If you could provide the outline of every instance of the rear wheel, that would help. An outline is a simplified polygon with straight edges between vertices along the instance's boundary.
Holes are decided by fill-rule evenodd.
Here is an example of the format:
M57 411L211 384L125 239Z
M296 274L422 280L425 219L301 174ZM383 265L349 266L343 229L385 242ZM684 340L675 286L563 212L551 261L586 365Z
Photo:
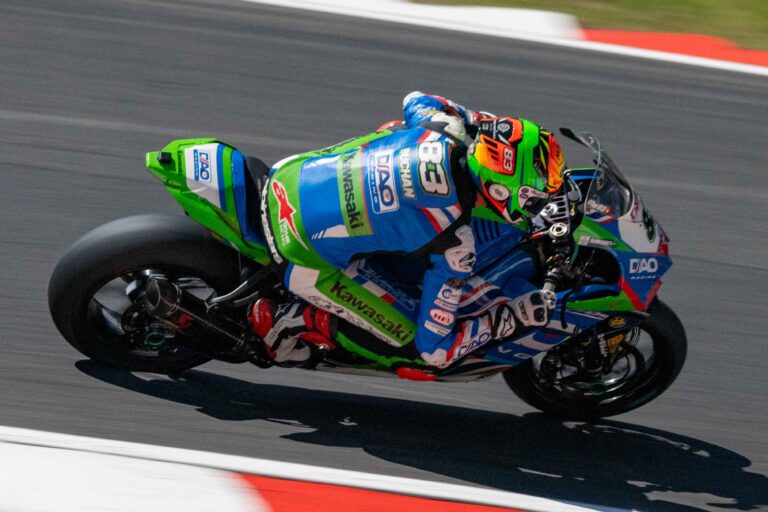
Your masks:
M638 326L626 332L617 349L616 357L612 365L598 376L585 374L566 360L557 360L554 354L545 354L504 372L505 381L516 395L530 405L548 414L569 419L587 420L620 414L644 405L660 395L669 387L681 371L686 357L687 343L684 328L675 313L660 300L654 300L648 311L651 315ZM554 365L558 368L556 374L547 374L547 365Z
M131 370L170 373L197 366L211 360L208 356L187 347L183 334L145 314L143 304L143 284L149 275L163 275L194 295L203 298L232 289L239 281L238 254L217 241L202 227L185 218L160 215L142 215L117 220L97 228L85 235L72 246L56 266L50 280L48 294L50 311L55 324L66 340L81 353L96 361L114 367Z

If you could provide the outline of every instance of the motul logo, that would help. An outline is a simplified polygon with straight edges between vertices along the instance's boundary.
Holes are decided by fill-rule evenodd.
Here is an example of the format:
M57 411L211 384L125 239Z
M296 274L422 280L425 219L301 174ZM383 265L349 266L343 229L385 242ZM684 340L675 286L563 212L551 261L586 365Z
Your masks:
M656 273L658 270L658 261L654 258L639 258L637 259L630 259L629 272L633 274L640 273Z

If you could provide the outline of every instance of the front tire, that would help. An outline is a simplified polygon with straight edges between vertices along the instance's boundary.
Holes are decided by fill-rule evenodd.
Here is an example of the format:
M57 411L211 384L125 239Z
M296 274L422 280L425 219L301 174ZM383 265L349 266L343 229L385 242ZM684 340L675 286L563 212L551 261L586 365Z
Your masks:
M139 350L132 346L125 335L121 336L119 312L115 314L113 333L94 320L94 308L101 308L103 317L114 313L96 300L97 294L109 284L149 269L186 279L196 279L220 294L234 288L239 282L238 254L214 239L204 228L185 218L162 215L140 215L117 220L96 228L82 237L66 252L53 271L48 288L49 308L56 327L68 342L81 353L100 363L122 369L163 373L172 373L197 366L211 360L206 355L179 347L171 349Z
M581 420L590 420L624 413L644 405L662 394L674 381L683 367L687 350L687 343L684 329L678 317L666 304L656 298L648 310L650 316L641 323L639 329L652 339L653 357L650 363L638 365L642 368L642 373L636 377L629 389L620 388L613 394L594 394L566 392L556 385L550 386L543 385L538 378L534 362L530 360L503 373L506 382L513 392L526 403L545 413L566 419Z

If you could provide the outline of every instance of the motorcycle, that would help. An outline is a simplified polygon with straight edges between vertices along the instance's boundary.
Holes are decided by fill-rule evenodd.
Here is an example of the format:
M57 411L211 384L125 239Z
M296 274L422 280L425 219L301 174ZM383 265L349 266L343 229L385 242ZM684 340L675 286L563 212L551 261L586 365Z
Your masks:
M668 251L669 239L596 138L589 133L562 128L562 134L592 150L594 166L565 170L563 187L534 220L528 236L520 243L492 235L499 232L498 219L477 213L471 223L479 241L493 242L493 250L479 251L475 279L470 278L461 299L462 305L483 294L472 283L502 284L512 272L557 293L557 305L547 326L518 332L506 339L485 345L444 369L426 369L411 344L398 348L383 345L378 354L350 342L323 351L312 369L437 381L473 381L501 374L512 391L522 400L541 411L564 418L586 420L619 414L648 403L669 388L683 367L687 349L685 330L675 313L656 296L663 276L672 264ZM271 367L264 344L247 324L247 306L262 296L283 300L289 295L271 261L260 217L260 194L270 169L263 163L216 139L182 139L146 155L147 169L165 185L189 218L160 215L140 215L112 221L85 234L65 253L52 274L48 292L51 315L60 333L77 351L98 362L125 370L172 373L198 366L213 359ZM378 256L391 269L414 263L391 256ZM339 145L315 152L319 156L332 152Z

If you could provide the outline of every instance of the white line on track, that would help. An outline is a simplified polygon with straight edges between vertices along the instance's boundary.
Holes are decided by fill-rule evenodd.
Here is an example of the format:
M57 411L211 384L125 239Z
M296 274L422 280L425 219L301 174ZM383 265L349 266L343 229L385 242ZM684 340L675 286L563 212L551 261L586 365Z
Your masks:
M520 508L531 511L564 512L615 511L619 509L573 504L515 493L443 483L275 461L191 450L45 432L33 430L0 426L0 454L5 455L0 466L0 511L10 510L3 501L6 492L5 485L9 482L14 482L13 476L15 469L24 466L25 451L17 449L26 444L30 450L41 447L69 450L89 456L96 454L127 457L141 461L182 464L188 466L252 474L292 480L297 480L360 488L444 500L495 506ZM77 478L75 469L82 466L81 462L76 466L68 465L72 478ZM40 483L38 492L44 492L47 483ZM67 456L60 456L63 465Z
M0 442L0 512L57 512L66 511L89 512L124 512L128 511L163 512L182 510L186 512L268 512L269 508L258 496L228 472L214 469L118 456Z
M579 35L568 28L568 24L559 20L557 16L565 16L558 13L538 12L543 15L549 15L548 21L557 25L549 33L543 28L532 34L519 28L531 23L522 10L515 10L522 19L513 26L505 25L511 18L507 16L499 16L500 9L492 9L461 7L450 7L407 3L396 0L361 1L355 0L242 0L249 2L378 20L506 38L564 47L695 66L762 76L768 76L768 67L679 54L576 39ZM477 12L475 16L468 17L467 12ZM528 10L530 14L536 11Z

